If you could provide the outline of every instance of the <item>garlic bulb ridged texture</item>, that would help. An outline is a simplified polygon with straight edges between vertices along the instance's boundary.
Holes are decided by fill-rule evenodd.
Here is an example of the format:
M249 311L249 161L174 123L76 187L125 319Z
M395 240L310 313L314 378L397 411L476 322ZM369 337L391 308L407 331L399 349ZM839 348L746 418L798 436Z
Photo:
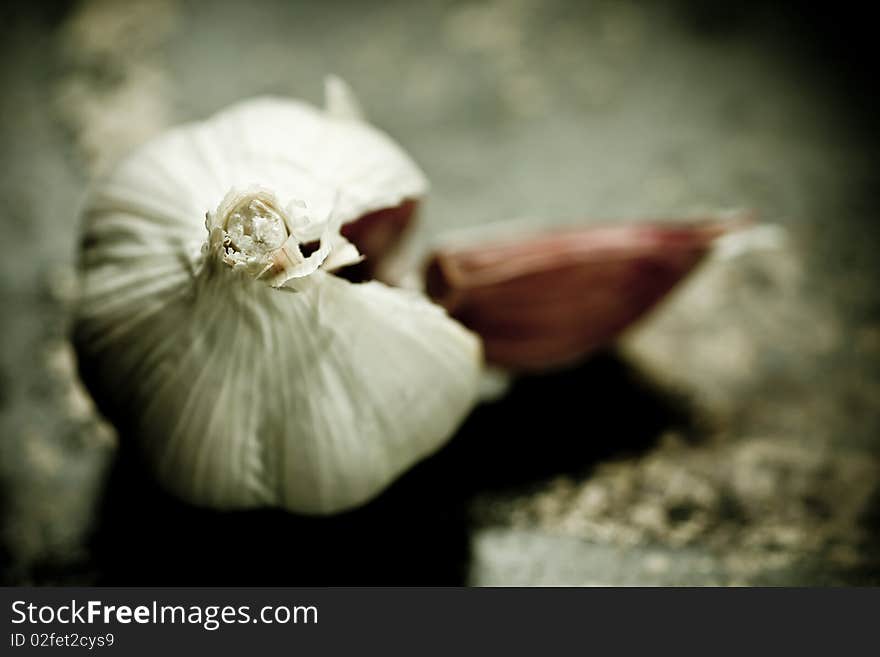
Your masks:
M374 282L354 284L333 274L334 269L360 259L355 247L340 236L340 227L367 214L422 197L428 188L421 171L397 145L358 116L358 107L341 81L329 81L327 110L288 99L264 98L242 102L205 121L173 129L137 150L94 186L86 205L81 257L82 294L75 320L75 342L96 399L124 420L160 484L189 502L218 509L276 506L303 513L332 513L359 505L379 493L402 472L448 440L475 402L482 363L479 339L420 294Z

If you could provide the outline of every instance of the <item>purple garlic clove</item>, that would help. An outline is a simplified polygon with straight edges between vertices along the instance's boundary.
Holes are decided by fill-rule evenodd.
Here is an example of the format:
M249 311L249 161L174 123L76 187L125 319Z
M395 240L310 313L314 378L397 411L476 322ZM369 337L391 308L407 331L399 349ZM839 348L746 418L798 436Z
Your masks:
M414 222L419 204L418 199L408 199L395 206L371 212L343 226L341 230L342 235L354 244L364 257L363 261L344 270L343 275L350 280L369 280L375 278L387 257L392 255L405 236L408 229Z
M747 223L742 219L709 219L686 223L657 222L564 229L532 236L465 247L439 249L429 260L426 276L427 293L453 316L482 338L487 362L514 370L543 370L572 364L596 349L609 345L627 328L644 315L702 260L718 237Z

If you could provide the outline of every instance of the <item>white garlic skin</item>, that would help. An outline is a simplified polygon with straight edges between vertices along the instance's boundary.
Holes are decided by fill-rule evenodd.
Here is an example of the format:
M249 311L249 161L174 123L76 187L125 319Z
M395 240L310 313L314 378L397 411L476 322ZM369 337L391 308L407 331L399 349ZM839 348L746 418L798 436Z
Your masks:
M93 190L86 211L82 255L82 297L75 320L75 340L98 401L122 414L160 483L190 503L220 509L276 506L303 513L329 514L360 505L380 492L405 470L446 442L475 403L482 364L479 340L421 295L376 283L352 284L325 271L358 258L355 250L338 236L338 225L425 194L428 185L418 168L389 138L359 119L348 89L337 79L328 84L329 113L289 99L259 99L239 104L204 122L176 128L136 151ZM261 258L275 258L284 239L294 257L271 275L264 273ZM304 265L294 255L308 239L319 239L326 253ZM257 219L239 214L231 221L227 209L256 201L271 206L254 206Z

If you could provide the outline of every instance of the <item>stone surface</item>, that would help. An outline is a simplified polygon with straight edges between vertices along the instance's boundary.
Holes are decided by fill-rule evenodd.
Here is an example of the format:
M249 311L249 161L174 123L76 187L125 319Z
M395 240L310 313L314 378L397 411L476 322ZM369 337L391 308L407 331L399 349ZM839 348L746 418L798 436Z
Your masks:
M17 11L3 45L0 144L5 251L1 260L2 340L0 348L0 487L3 503L2 568L10 583L161 582L575 584L880 584L880 414L880 317L876 292L876 147L842 75L791 33L785 16L755 10L710 17L686 3L655 7L615 2L356 3L218 2L209 10L182 0L119 2L88 0ZM138 477L109 476L121 438L98 416L80 383L66 334L75 287L77 212L87 182L127 150L176 122L200 118L240 98L271 92L320 101L322 77L332 71L352 84L372 120L404 144L426 171L434 187L409 251L414 261L443 231L506 219L553 223L687 215L731 207L753 208L784 231L784 238L707 263L668 302L624 340L618 353L601 355L572 371L518 381L507 397L478 410L447 450L415 470L367 509L329 520L297 519L273 513L231 517L188 509L163 498Z

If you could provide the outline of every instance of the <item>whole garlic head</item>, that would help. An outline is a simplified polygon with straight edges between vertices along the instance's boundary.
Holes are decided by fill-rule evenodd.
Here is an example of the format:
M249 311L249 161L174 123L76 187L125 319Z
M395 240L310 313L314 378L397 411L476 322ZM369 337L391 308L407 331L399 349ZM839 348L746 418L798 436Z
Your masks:
M291 100L264 98L238 104L201 123L178 127L140 148L94 188L87 205L82 253L82 297L75 320L75 340L95 398L124 418L161 484L191 503L222 509L276 506L304 513L333 513L361 504L380 492L402 472L446 442L475 403L483 360L478 339L422 295L372 282L354 285L330 272L360 259L357 249L340 235L340 227L367 214L423 196L428 184L414 163L386 136L360 119L358 106L343 83L334 79L328 83L328 112Z

